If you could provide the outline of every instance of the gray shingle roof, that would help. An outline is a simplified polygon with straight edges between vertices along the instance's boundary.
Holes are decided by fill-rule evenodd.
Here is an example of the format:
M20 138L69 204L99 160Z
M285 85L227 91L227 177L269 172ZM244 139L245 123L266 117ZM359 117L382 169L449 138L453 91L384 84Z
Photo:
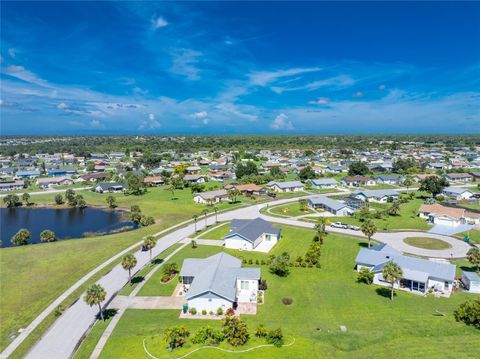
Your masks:
M382 270L384 265L390 261L393 261L401 267L404 273L404 278L409 279L416 280L420 278L427 278L431 277L447 281L454 281L456 266L451 264L436 263L428 260L410 257L404 255L387 245L385 245L381 248L361 249L356 258L356 263L368 265L374 267L373 271L378 272ZM414 278L409 278L408 276L416 277ZM425 282L425 280L421 280L420 281Z
M330 208L336 211L337 211L345 207L348 207L348 205L339 201L330 198L326 196L321 196L310 198L307 200L313 205L322 205L326 207Z
M299 181L289 181L287 182L269 182L268 185L271 186L277 185L278 187L282 189L286 188L303 187L304 185Z
M313 185L319 186L320 185L338 185L338 182L333 178L322 178L320 179L315 179L311 181Z
M399 196L398 192L392 189L381 189L377 190L357 190L353 192L353 195L357 196L357 195L361 194L365 196L367 198L373 198L380 199L384 197L397 197Z
M187 300L211 291L217 295L232 301L236 301L236 280L241 279L260 280L260 269L256 268L241 268L241 260L223 252L204 259L185 259L180 272L180 276L184 276L195 277L186 295Z
M270 234L279 235L281 230L278 228L272 226L272 224L260 218L256 218L252 220L242 220L236 219L232 220L230 227L231 232L226 235L225 238L228 238L235 235L239 235L246 240L252 243L264 233Z

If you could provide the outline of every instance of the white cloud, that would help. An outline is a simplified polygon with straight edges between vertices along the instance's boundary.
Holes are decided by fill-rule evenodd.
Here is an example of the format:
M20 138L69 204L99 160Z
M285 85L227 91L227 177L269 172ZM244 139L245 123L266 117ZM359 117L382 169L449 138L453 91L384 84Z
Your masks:
M321 71L323 69L316 67L310 68L294 68L285 70L271 71L262 71L254 72L250 73L249 78L250 85L255 86L265 86L271 83L276 81L281 78L293 76L306 73L315 72Z
M97 129L101 128L105 128L105 127L99 120L95 119L90 121L90 126L93 128Z
M380 87L378 87L380 91L382 91L386 89L386 85L382 84L380 85L378 86Z
M58 103L57 108L60 109L64 110L69 108L69 106L65 103L63 102L59 104Z
M160 16L155 19L152 20L152 24L154 29L157 29L165 27L169 24L168 23L164 18Z
M204 118L202 121L203 124L206 125L209 123L209 119L208 118Z
M276 130L292 130L294 127L291 121L286 121L288 120L288 116L283 113L281 113L274 119L270 126L271 129Z
M364 93L362 91L358 91L356 92L351 96L355 98L360 98L364 97Z
M8 51L8 53L11 58L15 58L16 56L16 49L14 48L9 48Z
M205 111L199 111L201 112L197 112L189 116L196 119L202 119L207 117L208 115L209 114Z
M245 120L252 122L257 120L258 116L255 114L245 112L238 109L238 106L233 103L221 103L216 106L216 108L227 114L232 115L240 119ZM248 106L244 105L242 108L251 112L255 109L253 106Z
M320 97L314 100L309 101L308 104L315 105L326 105L330 103L330 99L325 97Z
M200 70L196 65L198 62L198 58L202 56L202 53L194 50L180 48L182 49L175 49L172 53L172 65L170 69L173 73L185 76L188 80L199 80L200 78L199 74Z
M303 90L310 91L315 90L322 87L345 88L355 84L355 80L348 75L339 75L337 76L321 80L314 81L300 86L288 87L272 86L271 90L279 94L289 91L296 91Z
M151 112L148 116L149 120L151 121L155 121L155 115L152 113Z

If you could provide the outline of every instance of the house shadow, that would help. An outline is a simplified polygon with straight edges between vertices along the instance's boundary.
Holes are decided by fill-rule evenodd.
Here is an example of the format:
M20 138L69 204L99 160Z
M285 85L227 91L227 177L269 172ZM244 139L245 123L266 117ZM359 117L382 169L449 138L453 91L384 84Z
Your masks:
M475 272L475 267L471 266L467 266L463 265L461 267L460 265L460 269L463 271L461 272Z
M103 312L104 319L107 320L116 315L118 311L117 309L109 308L110 309L105 309ZM100 313L97 315L97 319L101 320Z
M391 295L391 290L390 288L382 287L378 287L380 288L376 288L375 290L377 294L383 297L390 299ZM398 294L394 293L394 297Z
M131 285L137 284L143 282L145 278L144 276L136 276L131 279Z

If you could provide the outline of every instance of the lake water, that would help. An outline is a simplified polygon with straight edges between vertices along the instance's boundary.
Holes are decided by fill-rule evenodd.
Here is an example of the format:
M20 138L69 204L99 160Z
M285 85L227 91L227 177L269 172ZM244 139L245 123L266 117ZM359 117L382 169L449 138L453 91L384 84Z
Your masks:
M4 208L0 208L0 238L2 242L2 247L12 247L11 238L19 229L24 228L28 229L32 234L30 243L40 243L40 234L44 229L49 229L55 232L57 239L80 238L93 232L103 234L129 226L133 229L134 227L124 212L112 210L95 208L86 208L82 210L78 208L64 208L60 209L50 208L30 208L20 207L15 209Z

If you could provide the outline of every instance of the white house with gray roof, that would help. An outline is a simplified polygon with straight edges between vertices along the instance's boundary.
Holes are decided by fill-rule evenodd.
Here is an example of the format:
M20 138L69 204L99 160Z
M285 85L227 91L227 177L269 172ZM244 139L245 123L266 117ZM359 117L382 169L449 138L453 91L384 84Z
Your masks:
M384 286L391 286L391 283L384 280L382 273L383 268L388 262L392 261L401 267L403 275L399 283L395 284L395 288L412 292L418 294L424 294L431 289L436 291L448 293L452 291L455 278L456 265L435 262L428 260L406 256L386 244L382 244L368 249L361 249L356 258L356 270L358 271L366 267L374 273L374 279L373 283Z
M207 258L201 259L185 259L180 272L180 277L187 290L186 297L189 308L194 308L198 311L206 310L216 312L219 307L224 311L230 308L235 308L238 304L249 303L257 305L258 287L260 276L260 268L241 268L241 260L223 252Z
M336 216L345 216L353 214L355 210L347 204L331 198L322 195L317 197L309 198L307 201L309 207L315 209L321 209L331 213Z
M277 182L272 182L274 181L267 183L267 187L276 192L296 192L303 191L304 187L304 184L299 181Z
M470 199L473 195L472 191L466 188L458 187L447 187L443 189L442 194L448 197L458 200L466 199Z
M250 251L254 251L268 253L280 239L281 233L281 229L275 227L270 223L260 218L256 218L252 220L233 219L230 226L230 232L225 237L225 246L226 248Z
M381 189L379 190L357 190L353 192L353 196L363 200L367 200L372 202L385 203L388 201L388 198L399 199L399 193L392 189Z
M338 186L340 184L333 178L321 178L319 179L314 179L311 181L312 185L313 188L317 189L330 188L334 188Z

